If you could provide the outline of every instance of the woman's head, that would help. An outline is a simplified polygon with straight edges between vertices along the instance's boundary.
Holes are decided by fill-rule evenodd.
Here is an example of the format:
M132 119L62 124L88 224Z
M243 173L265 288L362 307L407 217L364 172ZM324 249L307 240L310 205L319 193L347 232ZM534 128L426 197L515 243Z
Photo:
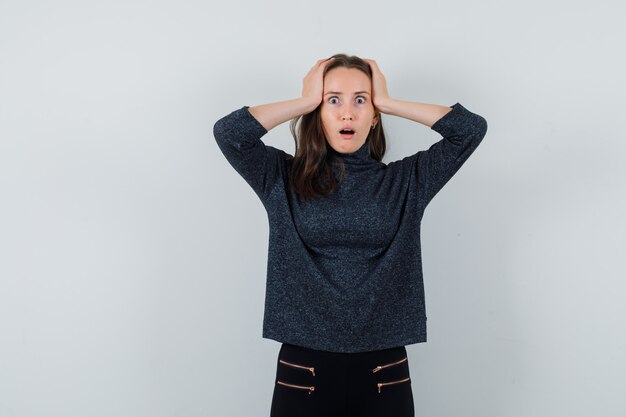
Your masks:
M345 55L335 55L335 59L326 66L324 73L324 88L322 102L319 109L322 126L328 144L336 151L340 153L350 153L359 149L366 141L379 119L379 115L372 102L372 74L369 65L359 57L349 57ZM343 134L345 129L351 130L353 134Z
M307 200L334 192L338 181L332 168L333 163L340 165L343 173L342 161L330 151L330 147L338 153L352 153L368 142L370 155L374 160L381 161L385 153L386 143L380 113L372 104L372 71L367 62L359 57L336 53L324 69L324 85L322 102L314 111L297 117L291 121L291 131L297 144L290 179L293 190L301 197ZM353 130L353 135L342 135L344 127Z

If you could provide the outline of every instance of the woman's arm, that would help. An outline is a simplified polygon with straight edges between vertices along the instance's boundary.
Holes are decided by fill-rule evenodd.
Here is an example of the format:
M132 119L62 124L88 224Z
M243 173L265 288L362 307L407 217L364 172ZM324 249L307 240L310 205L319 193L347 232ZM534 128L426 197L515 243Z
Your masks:
M394 99L389 96L385 77L374 60L366 59L372 71L372 84L373 96L372 98L374 106L379 109L382 113L398 116L418 122L430 127L445 115L452 110L450 107L438 105L403 101Z
M323 72L330 59L320 59L316 63L310 70L304 78L303 83L302 97L295 99L250 107L249 111L268 131L286 121L294 118L300 115L312 112L321 103L323 96Z
M315 109L319 103L316 103L305 97L301 97L296 99L279 102L253 106L249 107L249 111L254 117L268 131L277 126L300 115L309 113Z
M282 164L287 155L284 151L265 144L261 139L270 129L283 122L299 115L313 111L322 100L323 86L323 71L326 60L319 60L304 79L303 96L297 99L251 107L244 106L219 119L214 125L213 132L218 146L228 161L243 178L247 181L263 202L272 188L280 179Z
M383 113L401 117L418 122L430 127L436 122L453 109L450 107L433 104L429 104L403 101L389 98L383 100L376 105Z
M428 150L418 152L415 156L415 170L419 186L420 198L424 208L431 200L456 173L480 144L487 131L487 123L485 118L468 110L458 102L451 107L429 104L408 102L392 99L388 93L385 78L374 60L367 60L372 70L373 98L374 104L381 112L402 117L424 124L442 135L442 139L430 146ZM406 158L407 162L413 158Z

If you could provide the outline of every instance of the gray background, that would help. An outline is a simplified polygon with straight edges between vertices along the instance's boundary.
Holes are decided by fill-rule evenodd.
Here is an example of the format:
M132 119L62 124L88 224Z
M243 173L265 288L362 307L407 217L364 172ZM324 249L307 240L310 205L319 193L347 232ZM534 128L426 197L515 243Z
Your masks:
M269 415L279 343L261 338L268 232L266 213L256 195L220 154L211 132L214 121L239 107L299 97L302 79L315 61L341 51L376 60L387 78L390 94L397 99L449 105L459 102L488 120L489 130L480 148L426 209L422 237L429 342L408 346L416 415L433 417L626 416L625 243L626 129L624 125L624 8L619 1L430 2L366 1L269 2L131 1L0 1L0 10L0 417L113 416L144 417ZM421 124L383 115L390 141L385 163L427 148L441 137ZM269 132L262 140L292 153L295 148L286 123Z

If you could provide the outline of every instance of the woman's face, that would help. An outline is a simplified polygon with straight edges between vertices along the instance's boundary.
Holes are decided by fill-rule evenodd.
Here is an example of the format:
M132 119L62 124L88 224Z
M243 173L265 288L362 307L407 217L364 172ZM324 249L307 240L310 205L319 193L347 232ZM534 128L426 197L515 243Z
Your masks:
M340 153L351 153L357 150L365 143L373 124L378 123L378 118L375 113L371 95L371 80L365 73L360 70L353 68L338 67L329 71L324 78L323 97L320 113L322 124L327 141L334 150ZM345 129L350 129L354 132L348 135L341 131Z

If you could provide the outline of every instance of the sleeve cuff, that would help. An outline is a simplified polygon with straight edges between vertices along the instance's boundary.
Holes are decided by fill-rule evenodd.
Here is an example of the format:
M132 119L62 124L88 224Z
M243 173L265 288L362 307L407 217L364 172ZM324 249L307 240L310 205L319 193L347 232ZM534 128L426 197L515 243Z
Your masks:
M255 132L261 136L268 132L262 124L251 114L249 110L249 106L245 105L236 112L241 113L241 118L249 123L254 126Z
M477 132L486 132L486 120L481 116L470 111L458 102L451 107L453 110L447 113L430 127L431 129L436 131L444 137L456 135L468 136L476 133Z

